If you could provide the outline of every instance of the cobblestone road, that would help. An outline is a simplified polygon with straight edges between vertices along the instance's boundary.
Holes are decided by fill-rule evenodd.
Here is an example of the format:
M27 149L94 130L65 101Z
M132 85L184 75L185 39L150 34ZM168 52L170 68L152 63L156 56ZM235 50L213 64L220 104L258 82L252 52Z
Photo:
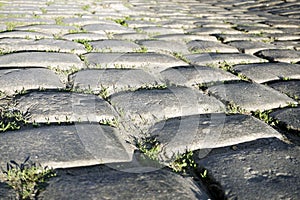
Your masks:
M300 109L298 105L300 101L300 2L295 0L261 0L253 1L231 0L227 1L213 0L84 0L0 0L0 164L5 170L7 161L13 160L19 163L29 156L32 161L55 169L57 176L48 180L48 186L37 194L37 199L240 199L300 199L300 139ZM16 195L3 176L0 180L0 199L15 199Z

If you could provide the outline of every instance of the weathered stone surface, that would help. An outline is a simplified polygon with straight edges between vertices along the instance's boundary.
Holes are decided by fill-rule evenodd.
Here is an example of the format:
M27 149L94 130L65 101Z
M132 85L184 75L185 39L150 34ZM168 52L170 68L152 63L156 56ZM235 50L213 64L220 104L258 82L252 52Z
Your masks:
M101 40L103 41L98 41L90 42L90 43L92 46L94 51L101 52L132 52L136 51L140 49L140 46L132 42L119 40Z
M22 31L35 31L48 34L59 35L66 34L70 32L71 31L75 31L78 29L74 26L61 25L51 24L52 25L44 24L41 24L37 25L33 25L18 27L13 30Z
M13 189L3 180L2 181L1 177L0 175L0 179L1 180L0 183L0 195L3 200L6 200L17 199L17 197Z
M207 41L198 40L195 40L188 42L187 45L190 51L195 52L201 53L210 52L214 52L219 53L217 52L228 53L237 53L239 52L236 48L223 44L219 42Z
M109 23L98 23L96 24L89 24L82 27L85 30L89 32L100 34L104 34L109 32L114 33L120 33L133 32L133 30L131 28L125 27L115 23L107 24Z
M0 68L13 66L16 67L36 67L34 66L41 67L56 67L62 70L67 69L71 69L69 68L75 67L80 69L85 67L83 63L77 55L65 53L41 52L20 52L18 53L13 53L0 56Z
M169 53L178 52L184 54L189 53L188 49L185 43L175 42L174 40L173 42L158 40L146 40L142 41L137 42L142 46L146 47L148 53L149 52L156 52Z
M280 124L284 126L289 130L300 131L300 108L285 108L287 109L282 109L274 112L269 115L279 121Z
M246 32L252 34L269 33L282 33L283 31L279 29L267 27L255 26L250 26L252 25L247 26L243 25L239 25L235 28L238 30Z
M217 38L213 36L207 35L203 35L185 34L164 34L162 35L158 35L153 37L153 38L161 40L174 41L181 41L186 42L192 40L198 40L213 41L217 41Z
M71 40L75 41L73 40L85 40L89 41L98 40L108 39L106 35L106 34L102 33L104 34L88 33L74 33L70 34L66 34L61 37L64 39Z
M43 199L69 199L77 198L86 200L91 199L99 199L100 197L106 199L157 199L161 200L170 199L209 199L209 196L206 194L204 189L199 187L190 177L183 177L175 173L163 169L146 173L137 173L134 171L131 173L115 170L105 166L96 166L91 168L82 168L62 170L59 171L59 176L54 178L49 182L49 187L39 195Z
M217 98L221 100L221 101L232 102L244 109L248 111L252 111L261 110L261 111L266 110L277 108L282 106L286 106L290 103L297 103L292 99L285 95L267 86L258 84L256 83L241 82L237 83L232 83L209 87L209 92Z
M97 93L101 92L105 89L108 95L122 91L135 90L144 86L149 86L153 85L162 84L162 82L148 73L140 69L97 69L93 70L86 70L80 71L74 74L70 78L73 85L73 89L86 90L91 90Z
M61 126L50 126L30 129L26 129L16 132L6 132L1 134L1 152L1 166L5 167L7 162L14 160L17 162L22 162L28 155L36 162L38 162L45 166L56 168L61 168L85 166L107 163L131 161L133 152L132 148L125 143L117 129L111 127L94 124L75 124L77 125Z
M69 53L82 54L87 52L85 49L84 45L74 42L62 40L47 39L35 40L28 40L20 41L20 39L1 39L0 42L0 51L4 52L25 51L49 51L62 52Z
M102 68L141 68L145 70L154 71L161 71L169 67L177 66L188 65L188 64L180 60L170 56L161 54L153 53L89 53L84 55L85 56L89 64L93 66L99 66Z
M51 70L40 68L28 68L24 69L4 69L0 70L0 91L4 92L8 94L13 94L17 91L36 89L62 89L65 87L60 80Z
M159 122L149 129L150 135L155 138L161 145L162 149L160 154L161 160L170 159L180 153L184 153L188 150L211 149L234 145L262 138L276 137L281 139L282 135L268 125L248 115L230 115L228 116L223 113L217 113L219 114L195 115L168 119L168 120Z
M203 94L198 91L189 88L179 87L171 87L166 89L150 89L138 90L133 92L129 92L119 93L111 96L111 103L115 106L117 110L121 111L123 118L127 121L132 122L135 127L140 130L145 131L149 127L155 123L161 120L173 117L205 113L215 113L222 112L226 109L223 104L214 98Z
M243 40L244 41L258 41L256 42L266 41L270 39L266 36L260 36L253 34L215 34L216 37L221 39L223 43L224 42L227 43L227 42Z
M165 70L160 73L167 83L177 85L188 86L186 87L196 86L199 84L213 82L217 82L233 80L239 80L239 78L238 77L231 74L220 69L203 66L184 66L180 67L177 67L169 68Z
M154 36L154 35L169 34L183 33L183 30L182 29L178 29L162 27L144 26L146 27L139 27L139 28L141 31Z
M201 54L190 54L185 56L192 64L201 65L206 65L223 63L225 61L230 64L250 63L255 63L264 62L265 60L251 55L238 53L203 53Z
M210 175L214 177L222 186L228 199L297 199L299 196L299 188L300 190L299 177L300 172L299 163L299 155L300 151L299 146L289 145L276 139L267 139L269 140L255 141L247 144L237 145L237 151L229 150L218 154L213 151L211 155L196 162L201 166L205 167L208 171ZM212 189L215 186L211 185Z
M281 92L286 94L291 97L298 100L299 102L300 94L300 80L289 80L291 81L286 81L270 83L268 85L276 90L277 90Z
M1 32L0 34L0 38L21 38L38 39L47 38L51 38L54 36L44 33L37 32L23 31L11 31L7 32Z
M241 34L241 32L230 28L223 28L219 27L221 28L216 27L218 28L212 27L207 27L205 28L196 28L188 30L187 29L187 33L197 34L202 35L202 34L206 35L217 34Z
M258 51L266 49L275 49L279 47L277 46L261 42L247 41L233 41L226 44L237 48L241 53L252 54L253 54Z
M244 75L254 81L260 83L262 83L270 81L284 79L282 78L300 79L300 66L295 64L283 63L254 63L256 64L239 65L235 65L233 68L235 71Z
M113 37L114 39L125 40L133 40L131 41L138 40L149 39L149 35L148 35L144 33L123 33L119 34L114 34Z
M94 95L76 93L56 92L33 92L20 97L15 100L18 102L17 108L24 113L28 112L30 116L29 121L34 122L42 123L61 122L80 122L84 121L91 122L98 122L102 120L111 120L117 117L115 112L111 106L105 101L99 97Z
M300 52L292 50L273 49L272 49L268 50L263 50L256 53L256 55L265 59L267 59L271 61L272 62L285 62L289 63L294 62L299 62L300 60Z

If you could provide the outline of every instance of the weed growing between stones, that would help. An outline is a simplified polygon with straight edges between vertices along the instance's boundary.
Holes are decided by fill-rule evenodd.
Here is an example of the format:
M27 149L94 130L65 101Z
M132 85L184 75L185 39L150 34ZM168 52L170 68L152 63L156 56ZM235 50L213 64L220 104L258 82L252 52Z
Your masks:
M233 102L230 102L227 104L228 114L246 114L248 113L245 109L241 108L241 107Z
M167 85L165 84L147 84L143 85L136 90L156 90L154 89L158 90L162 90L167 89Z
M26 122L26 121L23 115L20 111L12 109L4 108L0 108L0 132L4 132L10 130L17 130L21 128L21 126L25 124Z
M104 125L110 126L115 128L119 127L119 121L117 119L113 118L114 119L104 119L100 120L99 124Z
M182 55L182 54L177 52L173 52L172 55L176 58L181 60L189 64L191 63L186 59L186 57Z
M39 192L47 186L46 181L50 178L56 176L54 170L47 167L43 167L39 164L37 164L29 160L31 157L27 157L24 162L19 164L12 160L7 164L7 169L2 171L3 176L8 185L14 189L17 195L17 199L22 199L26 200L30 199L36 199Z
M84 45L86 50L88 51L86 52L91 52L93 49L92 45L88 42L91 42L89 40L81 39L75 39L77 40L73 40L76 42Z

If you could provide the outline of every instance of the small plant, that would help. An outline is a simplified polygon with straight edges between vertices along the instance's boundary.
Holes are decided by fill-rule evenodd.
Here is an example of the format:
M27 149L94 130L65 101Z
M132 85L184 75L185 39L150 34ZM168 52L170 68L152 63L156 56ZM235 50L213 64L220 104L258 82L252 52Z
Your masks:
M119 123L117 119L113 118L114 119L104 119L100 120L99 124L104 125L111 126L112 127L116 127L114 128L119 127Z
M82 10L87 11L90 9L90 5L84 5L83 7L82 5Z
M20 127L26 123L26 121L24 117L20 111L12 109L6 109L0 108L0 132L4 132L10 130L16 130L20 129Z
M140 90L152 90L156 89L161 90L167 89L167 85L165 84L146 84L137 89Z
M269 114L273 111L271 110L263 111L263 112L259 110L254 111L256 112L252 112L252 115L265 122L266 123L271 125L274 126L279 123L278 122L278 121L271 117L270 116Z
M136 50L135 52L140 53L147 53L148 50L147 47L143 46L141 46L141 48Z
M62 17L56 17L55 19L56 25L64 25L63 19L65 18Z
M28 156L23 163L19 164L12 160L8 164L7 162L7 167L6 171L2 169L2 173L3 173L7 183L15 190L17 194L17 198L20 200L36 199L36 197L41 189L43 189L46 185L46 180L56 175L55 172L47 167L41 167L41 165L30 161Z
M108 87L106 87L101 84L101 86L100 84L101 89L99 93L99 96L105 100L107 100L109 96Z
M192 168L196 168L197 166L193 158L193 151L186 151L186 153L177 155L174 161L173 162L169 164L169 167L173 169L176 172L181 172L185 173L188 169Z
M189 63L189 62L186 58L186 57L182 55L183 54L176 52L174 52L172 53L175 58L176 56L176 58L181 60L187 63Z
M114 21L119 24L123 26L128 27L128 25L124 19L115 19Z
M147 157L152 160L157 161L158 161L158 155L161 150L161 146L157 139L153 138L147 138L142 141L140 141L136 142L137 148Z
M91 42L89 40L81 39L75 39L77 40L73 40L76 42L84 45L86 50L88 51L86 52L91 52L93 49L92 45L88 42Z
M228 109L230 114L235 114L239 113L244 114L248 112L246 110L242 108L238 105L233 102L229 102L227 106Z

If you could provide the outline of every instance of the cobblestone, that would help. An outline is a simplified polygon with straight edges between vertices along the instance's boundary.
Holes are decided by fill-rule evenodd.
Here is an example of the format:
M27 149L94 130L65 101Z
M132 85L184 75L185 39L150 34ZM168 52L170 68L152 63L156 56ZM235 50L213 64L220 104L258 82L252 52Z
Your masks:
M138 0L78 0L74 1L44 0L0 0L0 166L4 167L11 160L21 163L28 155L33 162L54 168L58 176L50 179L43 190L37 193L37 199L236 199L298 199L300 190L299 171L299 126L300 40L299 2L295 0L226 1L214 0L171 0L150 1ZM17 199L15 192L9 185L0 170L0 199Z

